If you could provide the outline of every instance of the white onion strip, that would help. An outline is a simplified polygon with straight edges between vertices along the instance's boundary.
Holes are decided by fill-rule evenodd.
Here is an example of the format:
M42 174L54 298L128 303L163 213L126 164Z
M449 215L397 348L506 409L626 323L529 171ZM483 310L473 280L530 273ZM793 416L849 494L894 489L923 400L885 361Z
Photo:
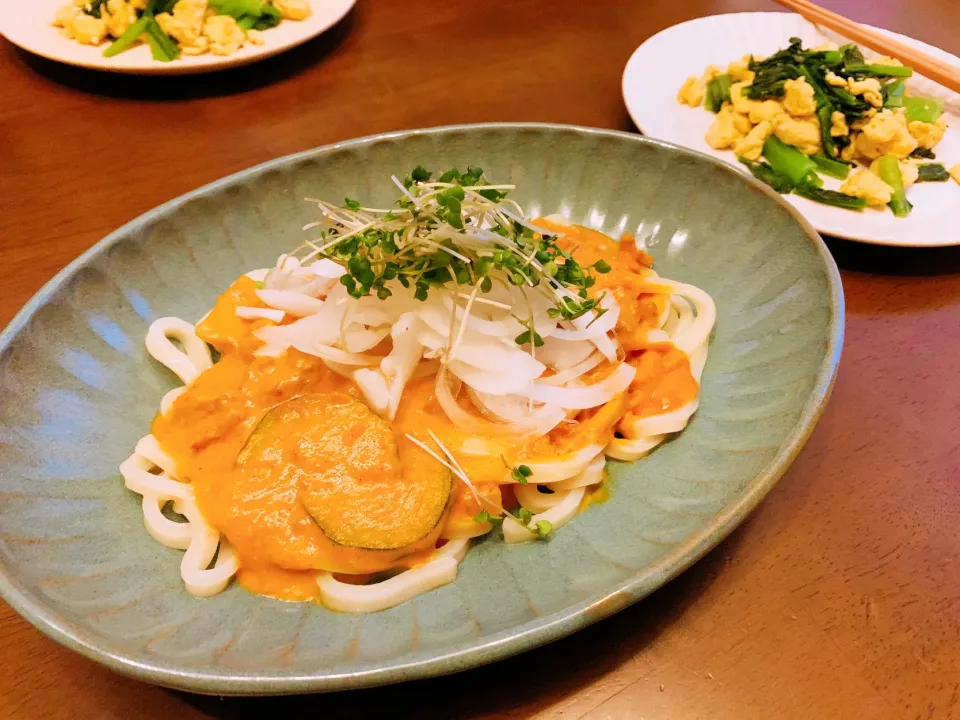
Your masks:
M555 404L567 409L586 409L603 405L628 388L636 374L636 368L626 363L621 363L611 374L599 382L585 387L558 387L535 383L519 391L521 395L537 402Z

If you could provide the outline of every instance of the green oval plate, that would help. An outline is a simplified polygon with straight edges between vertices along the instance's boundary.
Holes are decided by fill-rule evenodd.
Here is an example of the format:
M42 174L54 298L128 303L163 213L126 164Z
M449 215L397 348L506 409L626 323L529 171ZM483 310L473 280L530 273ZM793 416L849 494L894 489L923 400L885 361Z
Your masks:
M19 613L52 638L120 672L154 683L203 693L250 694L313 692L381 684L459 671L555 640L636 602L695 562L733 529L774 485L809 437L832 388L842 343L844 301L836 267L821 240L793 209L760 184L705 156L630 134L565 126L512 124L464 126L394 133L337 144L272 161L206 186L149 212L102 240L48 283L0 336L0 593ZM703 382L700 409L685 431L636 464L611 463L612 498L582 514L548 541L507 547L498 536L479 542L467 556L454 583L385 612L358 617L251 595L235 585L212 599L193 598L178 578L181 553L157 545L143 528L138 496L126 490L116 469L148 426L173 377L147 355L142 341L149 322L166 314L198 319L236 275L267 264L302 241L301 225L316 218L305 196L390 202L396 194L389 175L401 175L417 164L433 169L480 164L492 178L518 184L515 196L532 214L556 213L615 235L633 231L653 254L660 274L705 288L717 303L718 319Z

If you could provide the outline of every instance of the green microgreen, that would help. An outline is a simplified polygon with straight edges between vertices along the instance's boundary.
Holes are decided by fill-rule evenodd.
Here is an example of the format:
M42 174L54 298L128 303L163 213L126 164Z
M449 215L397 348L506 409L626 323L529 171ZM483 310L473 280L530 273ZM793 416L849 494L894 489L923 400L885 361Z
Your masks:
M479 288L482 293L490 293L496 284L547 294L555 305L549 309L550 317L571 321L591 312L602 314L598 298L590 297L589 289L597 282L594 273L605 274L613 268L603 259L584 267L556 243L557 235L531 226L518 212L519 208L511 201L503 202L513 185L491 186L480 167L469 166L464 173L453 167L432 180L433 173L419 165L401 179L393 178L404 194L387 210L372 209L351 198L345 198L342 207L316 200L324 215L320 237L305 244L305 261L320 257L339 263L347 273L339 279L351 297L360 298L371 294L383 300L396 292L393 282L404 288L413 288L413 298L424 302L432 292L453 285ZM518 320L525 330L515 338L516 344L540 347L544 342L530 320Z

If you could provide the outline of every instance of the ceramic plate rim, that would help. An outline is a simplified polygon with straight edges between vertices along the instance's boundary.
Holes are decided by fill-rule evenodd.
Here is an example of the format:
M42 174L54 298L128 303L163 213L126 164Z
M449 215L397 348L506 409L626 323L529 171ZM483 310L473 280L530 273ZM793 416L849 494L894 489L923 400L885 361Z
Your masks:
M0 19L0 35L16 47L31 54L54 62L95 71L123 74L164 76L189 75L220 71L255 63L275 56L311 41L340 23L352 10L358 0L336 0L337 4L333 13L320 19L316 18L311 22L311 18L301 21L286 21L292 23L311 23L309 28L303 35L295 35L275 44L270 44L268 34L263 45L255 46L254 52L225 56L203 55L194 57L204 60L187 64L176 61L169 63L151 60L137 65L110 65L101 57L94 62L61 54L29 41L16 31L9 35L4 22ZM102 49L107 46L103 42L98 48Z
M93 631L77 628L48 608L26 596L16 578L0 567L0 596L37 629L63 645L122 674L162 686L199 693L223 695L291 694L360 688L448 674L499 660L567 636L636 602L686 570L732 532L775 485L805 445L824 410L835 382L844 337L844 299L839 272L824 242L799 212L766 186L709 156L668 142L620 131L561 124L532 122L463 124L381 133L322 146L277 158L229 175L159 205L107 235L57 273L23 307L0 334L0 353L4 352L56 291L89 263L132 232L193 199L221 191L248 176L320 155L414 136L465 133L495 129L505 131L537 130L611 137L634 143L648 143L711 163L777 201L798 222L822 261L830 296L830 315L825 353L814 384L792 430L765 471L755 475L727 505L655 563L643 569L600 600L579 602L546 616L501 631L467 648L350 673L270 675L216 675L197 671L179 670L130 658L112 649L112 644Z
M648 37L633 51L624 67L624 71L621 77L621 94L631 120L640 132L646 135L645 131L628 99L628 70L634 62L635 56L639 55L644 46L657 37L675 30L680 27L719 17L752 16L756 15L790 17L801 17L794 13L775 11L745 11L741 12L716 13L689 19L669 26ZM827 229L814 225L814 221L808 220L803 216L805 221L809 223L819 232L823 232L833 237L860 243L889 247L924 248L951 247L960 245L960 233L953 239L944 239L929 243L914 243L890 238L865 235L835 227ZM890 35L897 39L902 39L928 47L936 47L915 38L871 25L865 24L868 28L877 30ZM946 54L950 54L940 48L935 48Z

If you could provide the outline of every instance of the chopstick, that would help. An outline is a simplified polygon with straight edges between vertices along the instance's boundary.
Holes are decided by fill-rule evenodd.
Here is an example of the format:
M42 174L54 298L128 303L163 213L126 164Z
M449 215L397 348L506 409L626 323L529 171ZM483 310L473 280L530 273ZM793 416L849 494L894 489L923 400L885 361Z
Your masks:
M896 58L922 75L960 94L960 70L944 62L859 24L842 16L820 7L807 0L774 0L781 5L792 10L811 22L828 28L859 44L885 55Z

